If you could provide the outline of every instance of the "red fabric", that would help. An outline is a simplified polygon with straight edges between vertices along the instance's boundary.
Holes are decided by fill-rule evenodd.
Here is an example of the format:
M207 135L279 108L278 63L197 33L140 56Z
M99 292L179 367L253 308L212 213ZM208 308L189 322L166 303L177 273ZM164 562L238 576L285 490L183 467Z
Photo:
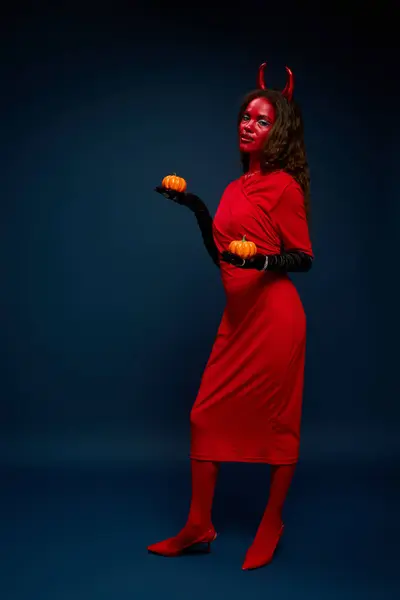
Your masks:
M261 462L272 464L292 464L298 461L306 338L306 321L303 307L295 286L287 275L242 269L221 261L221 274L227 302L211 353L203 375L199 391L191 412L191 459L214 461ZM228 185L221 199L213 224L214 238L219 251L227 250L230 242L243 237L255 242L260 253L277 255L283 249L297 249L313 256L305 214L303 194L300 187L291 176L281 171L267 175L255 174L242 177Z
M188 519L188 525L193 525L198 526L204 530L212 527L212 516L211 518L213 500L219 469L219 463L206 461L191 460L192 493L190 509Z
M271 561L283 531L282 511L294 473L296 465L274 465L271 469L271 477L269 498L268 503L254 539L246 554L245 560L242 567L244 570L257 568Z
M187 548L198 542L204 542L209 544L216 538L216 532L212 524L212 520L211 516L214 493L219 470L219 464L214 462L191 460L192 482L192 495L190 509L187 521L185 525L177 535L148 546L148 550L153 553L165 556L175 556L181 553Z

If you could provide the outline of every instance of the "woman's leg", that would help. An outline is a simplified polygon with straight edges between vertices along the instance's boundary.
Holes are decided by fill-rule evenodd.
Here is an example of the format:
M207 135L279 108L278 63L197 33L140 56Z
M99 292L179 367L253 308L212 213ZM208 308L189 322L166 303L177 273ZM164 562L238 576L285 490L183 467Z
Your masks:
M192 493L190 509L187 523L201 528L204 530L213 526L211 517L214 494L219 470L219 463L210 461L202 461L191 459L192 488Z
M242 568L246 570L256 568L264 565L271 561L283 530L282 515L283 506L286 499L295 470L296 464L291 465L275 465L271 466L271 479L269 496L267 505L253 542L248 551Z
M149 546L148 551L167 556L179 555L185 548L202 541L209 543L215 539L216 534L212 522L211 516L214 494L219 468L219 463L211 461L200 461L192 459L191 462L192 486L192 494L189 515L185 526L176 536Z

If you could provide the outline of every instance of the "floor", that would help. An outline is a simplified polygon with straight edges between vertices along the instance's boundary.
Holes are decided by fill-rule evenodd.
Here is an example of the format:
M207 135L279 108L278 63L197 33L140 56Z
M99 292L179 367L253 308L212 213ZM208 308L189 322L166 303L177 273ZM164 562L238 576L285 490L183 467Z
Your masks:
M125 600L161 598L165 600L229 598L319 600L382 600L400 598L400 565L398 512L400 484L397 465L359 464L299 465L285 509L286 531L273 563L265 568L250 572L241 571L242 560L255 532L265 502L268 486L267 467L260 465L223 464L215 497L214 522L219 534L210 554L193 554L177 558L164 558L148 554L145 548L148 544L173 535L184 523L189 500L189 465L185 461L172 463L114 464L77 464L55 468L12 469L2 468L1 473L0 597L6 600Z

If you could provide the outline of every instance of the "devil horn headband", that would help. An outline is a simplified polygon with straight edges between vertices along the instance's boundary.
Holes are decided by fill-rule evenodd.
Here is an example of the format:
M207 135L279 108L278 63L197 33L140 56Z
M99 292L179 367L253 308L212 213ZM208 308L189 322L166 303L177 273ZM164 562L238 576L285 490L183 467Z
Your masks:
M282 92L282 94L289 102L292 100L294 88L294 79L293 74L290 68L286 66L285 68L287 73L287 81L285 87ZM260 65L258 72L258 76L257 80L258 88L263 90L267 89L265 84L264 73L267 63L265 62Z

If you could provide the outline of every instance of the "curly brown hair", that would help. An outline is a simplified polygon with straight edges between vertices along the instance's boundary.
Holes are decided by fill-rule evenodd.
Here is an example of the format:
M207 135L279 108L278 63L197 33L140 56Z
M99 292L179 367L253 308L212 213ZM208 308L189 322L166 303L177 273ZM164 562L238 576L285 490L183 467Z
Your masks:
M300 185L304 194L306 213L308 219L310 210L310 175L305 146L303 122L301 111L299 107L293 100L289 102L280 91L270 89L264 90L257 90L247 93L243 100L238 114L238 127L242 119L248 105L253 100L260 97L267 98L275 108L276 119L271 129L264 147L261 162L261 172L266 173L278 170L283 170L292 176ZM241 161L244 174L249 170L249 155L241 152Z

